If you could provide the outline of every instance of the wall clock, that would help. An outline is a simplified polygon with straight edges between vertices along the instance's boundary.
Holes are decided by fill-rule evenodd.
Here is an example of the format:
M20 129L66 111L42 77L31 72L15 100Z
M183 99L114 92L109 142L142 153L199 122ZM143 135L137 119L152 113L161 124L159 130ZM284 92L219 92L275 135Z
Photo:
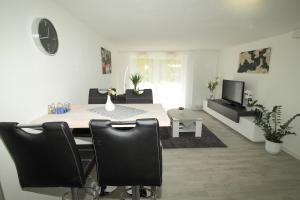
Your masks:
M33 21L32 29L33 39L37 46L41 51L47 55L55 55L58 49L58 38L56 30L54 26L51 22L51 21L45 18L38 18Z

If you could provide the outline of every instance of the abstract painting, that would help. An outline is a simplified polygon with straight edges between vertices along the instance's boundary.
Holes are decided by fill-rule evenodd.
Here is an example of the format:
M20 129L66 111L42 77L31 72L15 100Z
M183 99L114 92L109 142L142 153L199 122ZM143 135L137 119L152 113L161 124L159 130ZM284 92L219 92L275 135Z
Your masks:
M102 47L101 48L102 67L102 74L107 74L112 73L112 69L111 56L111 52L106 49Z
M238 73L268 73L269 71L270 60L271 52L271 48L262 48L264 49L259 49L251 51L244 52L240 53L239 60L239 64Z

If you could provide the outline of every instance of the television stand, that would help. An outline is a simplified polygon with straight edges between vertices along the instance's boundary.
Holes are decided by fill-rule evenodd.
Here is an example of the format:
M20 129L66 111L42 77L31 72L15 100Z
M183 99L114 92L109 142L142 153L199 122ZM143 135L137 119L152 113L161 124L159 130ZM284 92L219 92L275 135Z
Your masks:
M203 103L203 110L228 126L241 134L250 140L254 142L261 142L265 141L264 134L262 130L254 123L254 117L255 113L252 111L248 111L243 107L228 105L228 103L223 104L225 100L204 100Z
M228 103L228 102L222 99L218 99L214 100L208 100L208 104L207 105L210 109L214 110L224 116L238 123L240 119L240 116L253 116L256 114L252 111L248 111L242 106Z
M220 104L234 108L240 108L241 109L246 108L244 106L236 104L226 100L222 99L217 99L213 100L207 100L210 101L218 102Z

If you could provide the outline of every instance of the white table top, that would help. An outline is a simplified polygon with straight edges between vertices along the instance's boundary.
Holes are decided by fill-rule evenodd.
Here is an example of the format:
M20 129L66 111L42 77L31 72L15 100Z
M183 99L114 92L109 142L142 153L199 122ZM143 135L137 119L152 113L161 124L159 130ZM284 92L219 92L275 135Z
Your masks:
M193 120L197 120L202 121L202 119L199 114L198 112L190 110L191 109L178 110L180 109L170 109L169 111L168 109L168 113L167 111L169 117L173 120L188 120L186 121Z
M130 107L140 109L146 111L145 113L121 120L112 119L106 116L103 116L95 112L90 111L89 109L96 108L101 106L105 106L105 104L89 104L85 105L71 105L71 111L64 114L47 114L36 119L31 122L31 124L41 124L45 122L63 121L67 122L70 128L89 128L89 121L92 119L108 119L114 121L133 121L137 119L146 118L157 118L159 122L160 126L170 126L170 120L166 112L163 108L161 104L118 104L123 106Z

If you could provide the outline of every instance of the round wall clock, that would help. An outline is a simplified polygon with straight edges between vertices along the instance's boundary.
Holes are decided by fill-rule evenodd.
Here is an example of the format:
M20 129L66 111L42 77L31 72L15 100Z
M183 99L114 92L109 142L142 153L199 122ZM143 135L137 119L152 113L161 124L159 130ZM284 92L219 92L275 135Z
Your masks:
M33 38L37 46L41 51L47 55L55 55L58 49L58 38L57 33L54 26L48 19L44 18L38 18L34 20L32 28L33 36Z

